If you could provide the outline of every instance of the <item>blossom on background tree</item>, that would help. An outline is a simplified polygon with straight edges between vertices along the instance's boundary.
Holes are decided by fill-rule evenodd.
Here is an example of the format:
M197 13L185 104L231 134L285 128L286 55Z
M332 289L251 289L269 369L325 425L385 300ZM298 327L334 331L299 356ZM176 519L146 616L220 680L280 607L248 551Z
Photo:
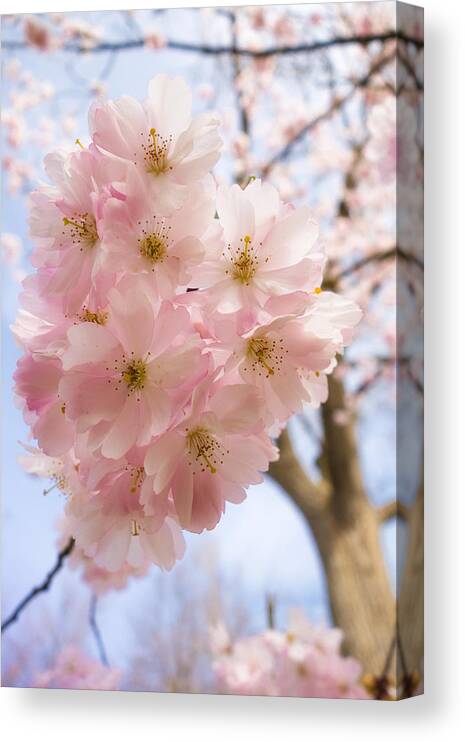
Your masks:
M117 690L121 679L121 673L118 669L106 667L99 662L90 658L79 648L75 646L68 646L59 653L51 667L38 674L34 682L34 687L39 688L93 690Z
M358 661L341 653L342 632L338 629L312 625L300 611L294 611L290 618L286 632L269 629L261 634L232 640L224 624L218 624L211 629L211 648L214 659L213 666L216 679L222 692L246 695L292 696L309 697L365 699L369 697L362 684L362 667Z
M217 114L191 115L191 93L183 80L160 75L152 80L143 105L131 98L95 103L90 111L90 146L46 155L45 168L54 185L42 185L31 196L30 230L37 246L31 258L37 271L25 280L21 309L13 332L25 350L14 377L26 420L40 448L28 469L40 472L39 456L47 457L54 477L67 496L64 529L75 541L90 582L92 569L123 575L145 571L148 561L169 570L184 553L182 529L198 532L216 527L228 502L241 503L249 486L258 483L278 453L269 436L306 402L318 406L326 397L326 375L332 371L362 314L355 304L321 289L325 259L310 209L282 203L277 190L257 179L245 187L216 188L209 171L220 155Z

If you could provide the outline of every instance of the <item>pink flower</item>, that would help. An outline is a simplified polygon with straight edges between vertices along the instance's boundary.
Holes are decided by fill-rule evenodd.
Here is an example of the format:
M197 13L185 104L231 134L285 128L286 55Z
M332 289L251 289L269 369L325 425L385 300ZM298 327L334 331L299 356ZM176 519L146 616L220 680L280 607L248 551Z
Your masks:
M38 441L41 448L47 455L54 457L67 453L73 445L74 439L74 432L73 427L66 415L66 407L64 400L60 397L58 388L62 374L61 364L59 360L26 354L18 362L14 378L16 383L15 392L23 399L25 404L24 413L34 436Z
M124 589L132 578L145 576L150 568L150 560L146 560L141 566L134 567L126 563L117 571L110 571L98 565L93 559L86 555L85 551L76 542L67 562L71 569L76 569L81 571L83 581L87 584L95 595L100 596L114 590L118 591ZM69 520L63 516L58 525L60 533L59 545L60 549L66 545L72 535Z
M20 261L23 250L22 242L19 236L13 233L3 232L0 238L1 254L2 262L10 266L14 266Z
M177 560L183 557L185 547L181 531L175 518L170 512L170 504L163 492L149 514L144 509L140 498L145 490L152 491L154 481L146 477L139 453L117 462L100 462L90 470L88 479L89 493L71 499L66 510L69 532L74 536L78 548L99 567L111 572L118 572L128 566L138 570L144 568L149 560L164 569L171 569Z
M277 450L262 431L263 427L260 421L262 410L261 400L253 388L242 385L220 386L209 396L211 381L210 377L194 391L191 409L177 425L156 440L149 448L145 460L145 469L153 478L154 493L159 493L169 488L182 527L195 532L213 528L219 521L224 510L226 501L238 503L245 499L247 486L263 481L261 472L266 471L270 461L277 457Z
M105 266L109 271L139 274L149 274L151 291L155 290L157 296L171 298L180 286L187 286L191 278L192 269L201 263L205 251L201 239L211 224L214 214L214 199L210 189L195 184L191 189L189 200L170 217L157 213L158 204L148 197L148 193L140 174L134 167L130 165L127 178L127 196L124 200L113 198L106 203L103 221L104 236L103 245Z
M57 457L51 457L43 453L40 449L21 443L27 454L18 457L18 461L24 470L29 474L40 477L45 477L51 479L60 478L64 469L64 463L62 459Z
M51 668L39 674L35 680L34 687L38 688L106 690L117 690L121 679L121 671L114 668L109 668L90 658L75 646L68 646L60 652Z
M287 633L269 630L260 635L242 638L234 642L223 637L222 646L217 644L212 646L215 657L213 668L221 691L231 693L250 695L288 696L365 699L369 698L361 684L361 665L354 658L341 656L341 644L342 634L339 630L313 626L300 614L290 622Z
M255 386L265 402L268 413L267 424L271 425L274 420L285 420L292 414L301 410L305 401L316 407L326 398L326 382L324 374L332 369L335 356L342 348L329 333L320 336L313 331L305 318L290 316L276 318L271 322L257 327L254 331L236 335L235 339L229 336L229 346L233 349L226 364L226 371L238 370L240 376L245 383Z
M221 239L213 239L208 243L205 260L194 277L199 288L208 289L205 293L206 303L222 312L235 312L245 307L259 308L264 306L270 296L285 294L300 288L312 289L321 284L323 257L315 248L318 232L317 226L306 207L291 209L284 206L280 201L278 193L273 187L256 179L243 190L237 185L218 188L217 209L222 232Z
M144 38L144 43L146 47L155 50L164 48L166 45L166 39L161 32L155 29L146 31Z
M121 176L121 169L104 160L95 150L80 150L68 155L58 152L45 158L46 172L56 186L43 186L31 195L30 227L31 233L39 245L33 256L34 265L39 268L36 280L36 289L40 296L46 296L49 302L59 303L64 313L73 314L80 309L90 292L96 290L101 257L100 244L101 240L100 225L103 202L110 192L102 186L104 180L110 177L108 169L112 169L111 178Z
M136 165L161 213L169 213L180 206L188 197L188 186L204 177L218 160L221 141L217 132L219 121L214 115L207 113L191 118L191 94L185 82L180 78L173 78L160 74L149 82L149 96L143 104L127 96L114 101L96 102L90 110L90 126L92 139L100 149L116 157Z
M148 444L153 436L162 432L169 424L179 404L175 393L187 382L195 383L203 368L202 347L199 339L191 331L188 312L182 307L176 308L166 301L158 308L154 306L136 282L128 280L109 292L109 317L106 323L84 322L70 328L68 332L69 347L62 356L64 374L60 387L60 393L65 401L67 414L74 423L78 433L92 431L92 448L100 448L102 455L117 460L135 445L142 446Z
M151 81L144 105L129 97L93 104L90 114L91 145L69 154L57 152L46 157L45 169L53 185L43 185L31 195L30 227L36 246L32 261L37 271L24 280L20 311L12 330L24 352L14 376L25 419L40 448L32 449L23 464L28 472L49 477L67 496L65 531L76 543L72 561L83 569L84 578L97 592L125 585L130 575L143 574L151 562L169 570L185 552L181 528L197 532L217 526L227 502L241 503L249 486L258 483L278 453L271 439L306 402L317 408L327 397L326 376L336 367L336 357L351 340L361 312L353 302L321 290L324 257L318 246L318 229L307 208L284 205L276 189L257 180L243 189L237 186L217 188L209 171L219 158L218 119L209 112L192 119L190 93L184 81L160 75ZM247 684L248 672L258 682L262 666L282 668L291 656L285 640L274 633L252 643L257 662L241 664L240 682ZM249 114L257 102L256 77L260 72L260 91L268 88L274 65L271 60L241 73L237 85ZM24 112L52 94L49 88L26 75L24 93L13 101L14 111ZM20 160L5 159L12 185L23 183L31 174ZM33 137L35 142L53 136L54 122L45 119ZM95 31L81 27L73 32L95 44ZM249 157L245 138L235 143L245 163ZM7 235L6 248L14 255L17 244ZM293 31L285 26L274 29L284 36ZM16 131L15 116L8 118ZM290 178L280 177L289 188Z

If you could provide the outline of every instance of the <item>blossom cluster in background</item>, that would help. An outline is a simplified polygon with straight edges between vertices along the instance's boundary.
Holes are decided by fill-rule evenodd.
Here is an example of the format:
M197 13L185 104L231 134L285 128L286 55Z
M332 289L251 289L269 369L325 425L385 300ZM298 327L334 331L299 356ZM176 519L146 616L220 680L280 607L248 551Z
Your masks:
M90 690L117 690L121 679L121 672L117 669L107 667L97 661L90 658L76 646L69 645L58 654L52 666L37 675L33 687L40 688Z
M148 96L143 104L129 97L93 103L90 112L90 145L78 141L73 152L56 151L44 159L49 181L31 194L30 230L36 246L32 259L36 271L24 281L19 316L13 330L24 351L14 376L25 419L40 448L32 453L35 470L45 469L67 496L63 532L75 538L77 550L98 568L112 572L145 569L150 561L168 570L184 553L183 529L197 533L216 526L228 502L240 503L278 454L271 438L306 402L316 408L326 399L327 379L361 315L355 303L321 288L324 264L317 226L307 206L295 208L282 202L276 188L253 179L245 186L217 187L210 172L220 155L219 118L208 111L192 119L190 90L182 79L159 75L150 82Z
M211 634L212 651L214 656L213 668L218 685L222 692L234 694L255 695L365 699L369 697L362 684L362 667L358 661L341 653L342 632L338 629L311 625L301 612L296 610L290 617L287 632L270 629L261 634L232 641L224 625L220 624L213 628Z

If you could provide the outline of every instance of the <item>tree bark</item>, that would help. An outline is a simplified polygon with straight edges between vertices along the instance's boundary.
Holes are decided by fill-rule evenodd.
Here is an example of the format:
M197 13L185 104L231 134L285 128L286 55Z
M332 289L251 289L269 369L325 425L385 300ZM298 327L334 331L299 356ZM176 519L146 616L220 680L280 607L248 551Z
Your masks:
M320 483L313 482L302 468L293 450L288 432L284 431L279 439L280 459L271 465L270 474L284 489L301 511L313 533L323 562L327 580L330 605L334 623L344 631L346 651L360 660L365 671L376 676L383 672L396 627L395 600L389 581L379 538L379 520L377 512L365 493L357 455L354 424L340 425L334 421L334 411L344 406L344 392L342 382L329 377L329 396L322 413L325 436L322 465L325 475Z
M423 522L424 510L424 486L422 478L419 486L416 499L409 513L407 521L407 542L398 606L398 625L399 643L405 659L406 668L404 668L407 673L418 672L422 674L422 667L424 644L424 526Z

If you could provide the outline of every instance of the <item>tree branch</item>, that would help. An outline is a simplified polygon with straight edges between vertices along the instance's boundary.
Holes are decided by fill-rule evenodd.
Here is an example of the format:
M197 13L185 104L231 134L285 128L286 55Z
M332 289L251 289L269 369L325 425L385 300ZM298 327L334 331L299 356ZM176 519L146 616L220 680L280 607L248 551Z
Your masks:
M315 484L303 469L294 453L288 432L284 429L277 442L280 453L279 459L271 464L268 472L271 477L280 484L296 504L305 514L310 521L316 518L326 505L330 494L327 485L324 481L319 485Z
M72 537L65 547L60 551L55 565L52 570L48 573L44 581L38 586L31 590L2 624L0 629L3 631L5 630L18 619L24 608L40 593L48 591L55 576L61 569L67 557L72 551L74 547L74 540Z
M272 46L261 50L244 48L233 45L220 45L216 46L175 41L167 41L165 48L186 52L192 52L215 56L229 54L258 59L276 55L310 54L336 46L358 45L365 46L374 42L387 42L393 40L401 41L418 49L423 48L423 41L395 31L390 31L384 33L333 37L335 38L309 43L304 43L292 46ZM65 44L58 50L72 53L85 54L136 49L146 46L144 37L126 41L102 42L91 47L74 43ZM30 45L23 41L4 41L3 48L13 50L24 49Z
M413 254L406 251L402 248L398 246L393 246L387 250L373 253L353 263L349 266L341 271L332 279L333 283L336 283L340 280L347 277L353 273L359 271L369 264L383 262L395 257L399 258L409 263L416 265L420 270L424 270L424 264L418 257Z
M380 523L384 523L394 518L399 518L405 521L409 520L408 519L409 511L405 504L398 500L394 500L378 508L377 512L378 514L378 518Z
M328 379L328 399L322 407L322 419L324 431L324 445L323 454L329 474L334 492L333 497L333 509L335 517L339 520L351 522L358 517L362 500L364 507L372 507L366 496L357 450L357 441L353 421L349 421L345 424L341 424L336 420L336 415L339 410L346 409L344 384L332 374Z
M288 143L271 158L261 169L259 173L259 177L265 178L273 167L279 162L287 158L296 144L298 144L301 140L321 123L343 107L355 94L359 88L366 86L370 78L395 58L395 53L387 55L381 55L373 64L367 73L353 83L352 87L344 96L336 96L328 108L309 122L298 132L290 139Z
M97 622L96 612L97 610L97 595L92 594L89 607L89 621L97 646L101 662L108 667L109 665L108 657L102 635Z

